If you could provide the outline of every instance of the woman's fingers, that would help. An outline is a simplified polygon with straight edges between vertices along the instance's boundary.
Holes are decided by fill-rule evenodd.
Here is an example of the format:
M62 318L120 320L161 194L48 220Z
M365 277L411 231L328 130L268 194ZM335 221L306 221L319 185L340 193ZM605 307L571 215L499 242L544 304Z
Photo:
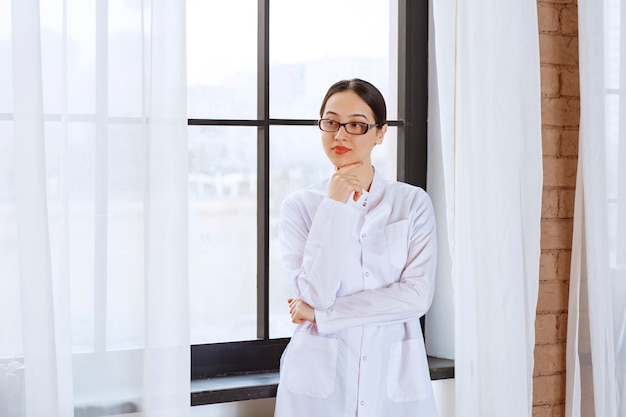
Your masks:
M340 167L336 167L336 172L331 176L328 194L329 198L346 203L351 193L355 193L355 202L362 192L362 186L359 179L352 171L362 166L364 162L360 161Z
M305 302L297 298L288 299L290 311L291 318L293 323L298 324L308 321L315 322L315 318L314 309L309 305Z
M342 202L346 202L349 198L350 194L354 192L356 197L362 193L362 186L359 179L356 175L342 173L338 170L331 178L329 185L328 196L332 199Z

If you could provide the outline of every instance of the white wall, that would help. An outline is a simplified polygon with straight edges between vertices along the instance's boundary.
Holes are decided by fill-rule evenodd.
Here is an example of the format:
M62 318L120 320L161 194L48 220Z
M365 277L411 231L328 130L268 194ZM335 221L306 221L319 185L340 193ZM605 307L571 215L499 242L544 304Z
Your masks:
M191 417L273 417L275 398L269 398L267 399L253 400L192 407ZM454 379L441 380L433 381L433 387L437 404L439 411L439 417L455 417L455 411L454 407L455 389Z

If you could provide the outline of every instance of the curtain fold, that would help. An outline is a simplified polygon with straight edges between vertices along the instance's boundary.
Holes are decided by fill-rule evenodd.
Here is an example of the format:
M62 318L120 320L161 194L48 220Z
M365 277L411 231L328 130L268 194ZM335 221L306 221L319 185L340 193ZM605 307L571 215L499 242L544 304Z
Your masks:
M148 213L146 305L146 363L150 365L144 367L144 398L147 415L169 417L189 405L190 395L189 289L187 279L187 212L188 154L186 137L187 123L186 98L186 60L185 11L184 2L177 2L161 1L157 7L152 7L150 47L151 62L150 71L149 97L148 144L149 152L147 209ZM171 26L178 29L172 33Z
M621 27L626 15L626 7L618 0L589 1L580 0L578 6L579 13L580 111L579 153L574 220L574 230L568 313L566 409L567 417L590 416L616 417L626 415L626 386L624 380L626 369L626 311L623 306L626 295L626 262L624 237L626 222L626 109L623 99L626 95L623 89L626 81L626 34Z
M15 155L14 173L15 177L15 198L18 258L21 281L18 294L12 294L20 299L20 315L25 323L37 323L37 326L22 326L24 362L24 390L31 392L41 392L42 398L38 401L26 401L25 406L26 415L45 415L47 410L55 410L53 415L58 415L59 403L56 392L49 387L56 387L57 367L54 327L55 329L49 235L48 230L48 213L46 201L46 180L41 65L41 48L39 23L40 15L38 1L31 0L15 4L12 10L12 19L22 24L13 26L13 50L18 51L14 56L13 63L14 80L27 88L13 95ZM22 68L32 68L32 71L22 71Z
M444 224L438 237L448 249L449 257L442 256L438 269L438 282L453 279L455 377L457 416L501 416L504 409L509 416L531 416L534 337L534 326L538 287L542 182L541 113L539 69L539 49L536 2L527 0L458 2L454 0L433 1L434 49L430 58L436 67L436 85L431 84L431 97L435 96L437 107L431 106L429 149L429 183L443 185L446 190L432 190L438 225ZM430 354L438 355L436 347L430 344ZM451 276L441 276L450 270Z
M133 415L138 416L186 416L190 409L190 371L187 238L187 147L185 2L101 0L61 0L43 3L36 0L0 0L0 15L9 16L7 30L0 30L0 52L6 60L0 64L0 90L10 93L12 101L0 100L0 328L0 415L8 417Z

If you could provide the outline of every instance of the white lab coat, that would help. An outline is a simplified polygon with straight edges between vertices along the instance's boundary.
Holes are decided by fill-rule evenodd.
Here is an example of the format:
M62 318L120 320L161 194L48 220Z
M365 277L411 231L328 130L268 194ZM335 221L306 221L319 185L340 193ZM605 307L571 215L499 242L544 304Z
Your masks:
M295 295L315 308L316 324L308 322L298 325L281 359L280 379L276 401L275 417L333 417L338 416L381 417L433 417L437 415L419 318L430 308L433 296L436 259L436 244L434 215L430 198L422 189L403 183L386 180L375 173L371 188L355 202L341 203L327 197L328 179L287 196L281 208L280 231L283 262L294 285Z

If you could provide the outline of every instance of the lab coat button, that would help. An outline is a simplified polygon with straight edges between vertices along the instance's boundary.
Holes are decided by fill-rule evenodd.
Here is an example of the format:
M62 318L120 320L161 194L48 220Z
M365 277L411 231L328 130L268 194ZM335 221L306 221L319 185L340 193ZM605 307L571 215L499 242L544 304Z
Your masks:
M369 276L369 272L365 272L364 276L365 275L367 278Z
M362 233L361 236L363 238L364 238L368 235L366 233Z
M363 401L361 401L360 404L362 406L364 406L365 402Z
M363 356L362 360L363 358L363 361L367 361L367 356Z

